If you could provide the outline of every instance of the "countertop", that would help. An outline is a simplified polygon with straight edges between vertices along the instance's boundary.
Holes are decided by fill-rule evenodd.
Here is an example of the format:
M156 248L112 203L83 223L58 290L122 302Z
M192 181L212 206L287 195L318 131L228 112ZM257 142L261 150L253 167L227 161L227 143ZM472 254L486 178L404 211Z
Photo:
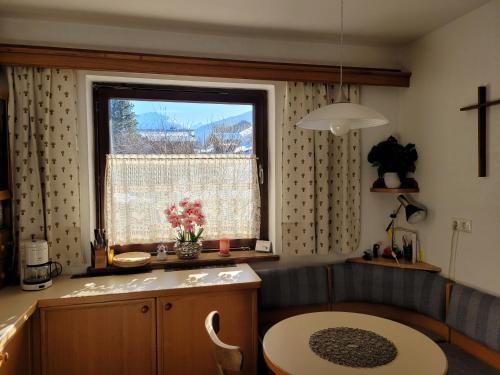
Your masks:
M68 276L61 276L55 279L53 286L41 291L22 291L19 286L8 287L0 290L0 352L15 334L16 330L25 323L38 307L45 307L132 299L152 297L159 297L163 295L181 294L195 292L202 288L235 289L256 288L260 286L261 280L248 264L238 264L233 267L207 268L174 271L154 270L148 273L81 278L72 279Z

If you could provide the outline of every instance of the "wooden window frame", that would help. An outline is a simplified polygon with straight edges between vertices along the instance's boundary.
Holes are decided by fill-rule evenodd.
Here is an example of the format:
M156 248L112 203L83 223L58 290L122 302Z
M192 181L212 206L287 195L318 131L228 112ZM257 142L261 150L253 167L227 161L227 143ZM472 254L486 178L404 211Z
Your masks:
M268 121L267 90L201 87L166 85L153 85L107 82L94 82L93 87L93 100L95 159L96 223L98 228L104 228L104 203L106 155L110 153L109 100L113 98L124 99L178 101L184 101L206 103L253 104L253 123L254 129L253 138L255 153L258 159L258 166L263 172L263 180L259 184L261 199L261 218L260 239L269 239L268 180ZM119 247L124 251L141 249L151 251L156 244L130 244ZM231 247L248 247L253 248L256 239L233 239ZM204 241L204 249L212 249L217 247L217 241Z

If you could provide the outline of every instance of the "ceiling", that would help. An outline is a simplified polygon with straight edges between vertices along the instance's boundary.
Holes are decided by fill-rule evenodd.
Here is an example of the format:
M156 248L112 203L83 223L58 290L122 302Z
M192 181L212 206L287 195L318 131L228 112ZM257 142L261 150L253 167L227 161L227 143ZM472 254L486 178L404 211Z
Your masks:
M37 17L78 22L106 24L120 26L236 35L309 40L337 40L340 22L339 11L341 0L138 0L0 0L1 14L20 17ZM488 2L490 0L345 0L344 12L346 41L352 43L379 45L402 45L410 42Z

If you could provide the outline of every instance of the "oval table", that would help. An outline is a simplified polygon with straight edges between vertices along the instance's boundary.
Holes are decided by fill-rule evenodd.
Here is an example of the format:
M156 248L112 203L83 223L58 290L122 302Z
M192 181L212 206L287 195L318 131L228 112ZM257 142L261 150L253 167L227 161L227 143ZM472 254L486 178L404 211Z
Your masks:
M264 337L263 344L264 357L269 367L275 374L312 375L318 374L375 375L442 375L447 373L447 358L439 346L425 335L412 328L390 320L364 314L344 312L319 312L295 316L284 320L271 327ZM388 339L396 346L398 353L395 359L386 365L370 368L357 368L334 364L321 358L312 351L309 346L309 339L312 334L322 329L336 327L352 327L372 331Z

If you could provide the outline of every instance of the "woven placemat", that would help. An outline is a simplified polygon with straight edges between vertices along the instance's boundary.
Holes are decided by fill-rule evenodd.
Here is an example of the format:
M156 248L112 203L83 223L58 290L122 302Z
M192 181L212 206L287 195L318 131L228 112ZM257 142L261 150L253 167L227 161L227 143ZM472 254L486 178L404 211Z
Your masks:
M397 355L397 349L392 342L380 335L370 331L361 329L345 327L337 327L335 328L329 328L318 331L312 334L309 341L309 345L312 351L320 357L336 364L352 367L370 368L380 366L389 363L395 359Z

